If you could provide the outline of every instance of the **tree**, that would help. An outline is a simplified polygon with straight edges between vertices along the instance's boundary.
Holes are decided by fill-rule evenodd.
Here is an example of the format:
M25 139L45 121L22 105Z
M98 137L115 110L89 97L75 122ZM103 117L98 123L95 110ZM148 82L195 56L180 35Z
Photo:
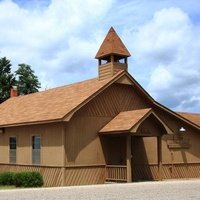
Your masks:
M17 80L18 92L20 95L24 95L32 93L38 92L38 90L41 86L41 84L38 79L38 77L33 73L36 73L32 70L30 65L24 64L20 64L17 66L19 66L18 70L15 71L15 73Z
M15 78L13 74L11 72L11 66L10 60L9 60L5 57L4 57L0 59L0 103L1 103L10 97L10 90L12 86L16 84Z

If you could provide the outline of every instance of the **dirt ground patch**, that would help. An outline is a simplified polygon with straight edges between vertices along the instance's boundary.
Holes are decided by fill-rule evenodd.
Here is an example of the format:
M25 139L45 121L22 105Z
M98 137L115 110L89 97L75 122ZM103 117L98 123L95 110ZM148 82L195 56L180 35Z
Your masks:
M126 184L109 184L101 185L79 186L64 187L52 188L30 189L20 189L4 190L0 190L0 200L55 200L65 200L63 199L72 200L133 200L161 200L175 200L179 199L184 200L200 200L200 179L195 180L177 180L171 181L149 182L142 182Z

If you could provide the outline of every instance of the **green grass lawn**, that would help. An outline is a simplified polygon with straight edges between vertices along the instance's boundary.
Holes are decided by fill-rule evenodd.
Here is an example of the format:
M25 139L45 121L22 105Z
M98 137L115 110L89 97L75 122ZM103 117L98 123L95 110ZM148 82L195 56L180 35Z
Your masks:
M0 186L0 190L9 189L15 189L17 187L13 186Z

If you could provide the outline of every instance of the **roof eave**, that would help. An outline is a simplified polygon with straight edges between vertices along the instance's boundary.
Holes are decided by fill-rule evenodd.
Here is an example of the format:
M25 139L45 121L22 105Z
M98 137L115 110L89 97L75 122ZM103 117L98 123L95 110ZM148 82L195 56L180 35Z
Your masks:
M101 135L117 135L115 134L119 135L128 134L130 133L130 130L120 130L116 131L99 131L98 133Z
M96 54L95 59L100 59L107 56L111 55L115 55L127 58L131 56L131 54L130 53L125 55L124 54L116 53L108 53L100 55Z
M15 127L20 126L35 125L46 124L50 123L63 122L62 118L58 118L60 119L47 120L39 121L28 122L24 122L11 124L6 124L0 125L0 128L4 128Z

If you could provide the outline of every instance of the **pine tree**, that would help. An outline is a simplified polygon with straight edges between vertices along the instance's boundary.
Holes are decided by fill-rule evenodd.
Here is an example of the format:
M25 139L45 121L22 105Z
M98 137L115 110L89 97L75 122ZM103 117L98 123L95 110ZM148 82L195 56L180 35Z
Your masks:
M38 92L38 90L41 86L40 82L39 81L37 76L36 76L34 71L32 70L30 65L24 64L20 64L17 66L19 66L18 70L15 71L15 74L17 78L18 93L21 95L24 95L32 93Z
M6 100L10 97L10 90L12 86L16 84L15 78L13 74L11 72L11 65L12 67L10 60L9 60L5 57L4 57L0 59L0 103L1 103Z

